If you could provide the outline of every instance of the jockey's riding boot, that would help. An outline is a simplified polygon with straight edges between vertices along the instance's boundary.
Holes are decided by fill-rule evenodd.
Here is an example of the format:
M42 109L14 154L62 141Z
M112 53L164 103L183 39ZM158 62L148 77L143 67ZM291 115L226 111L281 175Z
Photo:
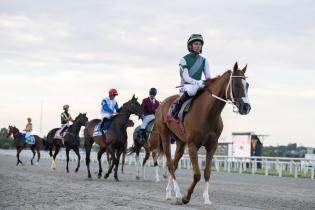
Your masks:
M109 119L105 118L103 118L100 125L100 128L102 135L105 135L104 130L104 126L105 122Z
M66 129L66 127L64 127L60 132L59 134L61 137Z
M173 110L172 109L172 113L171 113L174 118L177 118L178 113L180 110L183 103L190 98L190 97L186 91L185 91L183 95L178 99Z

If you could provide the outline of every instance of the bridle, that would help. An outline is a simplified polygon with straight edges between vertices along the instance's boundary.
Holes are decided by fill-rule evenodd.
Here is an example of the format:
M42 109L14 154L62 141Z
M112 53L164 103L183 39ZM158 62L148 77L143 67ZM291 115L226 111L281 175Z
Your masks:
M228 84L225 91L225 97L226 99L220 97L214 94L207 88L207 90L210 94L213 97L219 100L228 104L231 104L233 108L233 112L237 113L239 112L239 108L235 105L235 101L233 95L232 84L231 86L232 80L234 78L240 78L244 79L248 77L244 76L238 76L234 75L233 77L233 73L232 71L231 73ZM228 93L230 94L230 98L232 99L228 99ZM230 91L227 90L231 89L230 90Z

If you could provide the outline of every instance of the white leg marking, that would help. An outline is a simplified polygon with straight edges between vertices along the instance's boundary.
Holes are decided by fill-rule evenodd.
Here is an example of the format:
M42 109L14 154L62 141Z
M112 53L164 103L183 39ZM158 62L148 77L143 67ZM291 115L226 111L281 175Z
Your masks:
M211 205L212 204L210 200L209 199L209 181L205 183L205 185L203 193L204 204L207 205Z
M172 198L172 178L170 175L169 179L168 184L166 188L166 200L171 200Z
M175 195L177 199L181 199L182 197L180 190L180 188L176 180L173 179L174 187Z

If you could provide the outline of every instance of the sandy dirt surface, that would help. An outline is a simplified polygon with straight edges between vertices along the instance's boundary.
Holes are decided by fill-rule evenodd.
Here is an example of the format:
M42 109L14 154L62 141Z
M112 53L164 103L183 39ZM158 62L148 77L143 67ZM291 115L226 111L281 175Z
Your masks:
M92 181L87 179L86 165L82 162L81 167L78 173L74 173L75 166L75 162L70 162L70 174L65 173L65 161L57 161L57 169L54 173L50 171L48 160L41 160L40 164L32 166L27 158L21 158L24 162L24 166L15 166L16 158L12 156L0 155L0 209L122 209L315 209L315 180L273 177L269 177L257 175L245 175L221 173L213 173L211 178L210 187L210 200L214 203L210 206L203 206L202 192L204 181L199 182L189 204L180 206L175 204L175 199L168 201L165 200L165 189L168 181L162 179L160 183L154 183L154 169L150 167L147 168L147 180L136 181L136 170L134 166L126 166L125 170L125 174L119 174L120 182L116 182L111 174L108 180L98 179L94 173ZM178 170L177 173L178 181L183 194L192 180L192 172L189 170ZM93 173L97 171L97 164L91 163L91 170Z

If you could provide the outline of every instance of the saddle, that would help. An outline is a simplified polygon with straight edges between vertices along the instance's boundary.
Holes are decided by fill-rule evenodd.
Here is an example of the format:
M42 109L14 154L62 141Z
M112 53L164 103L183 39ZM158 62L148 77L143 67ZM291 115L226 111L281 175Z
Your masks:
M147 141L151 132L152 132L155 120L156 119L154 119L150 121L147 125L145 129L145 139L143 140ZM137 139L140 134L141 136L140 132L141 126L137 126L139 127L136 127L133 134L133 138L136 139Z
M179 97L175 99L175 100L170 107L167 117L167 122L172 122L174 121L178 122L183 122L186 114L189 110L192 102L194 98L194 97L189 98L188 100L183 103L177 115L178 119L178 120L174 118L171 114L173 109L175 108L176 104L179 99Z
M26 144L30 144L31 145L35 144L35 139L34 135L32 135L26 136L26 134L22 134L22 138L24 142L25 141Z
M61 135L60 131L61 133L62 128L61 128L57 130L54 136L54 140L55 139L63 140L65 135L66 135L66 134L68 130L68 127Z
M100 122L96 124L93 131L93 137L101 136L102 135L101 126L101 122ZM106 133L108 130L109 126L107 127L108 126L104 126L103 129L104 134L106 134Z

